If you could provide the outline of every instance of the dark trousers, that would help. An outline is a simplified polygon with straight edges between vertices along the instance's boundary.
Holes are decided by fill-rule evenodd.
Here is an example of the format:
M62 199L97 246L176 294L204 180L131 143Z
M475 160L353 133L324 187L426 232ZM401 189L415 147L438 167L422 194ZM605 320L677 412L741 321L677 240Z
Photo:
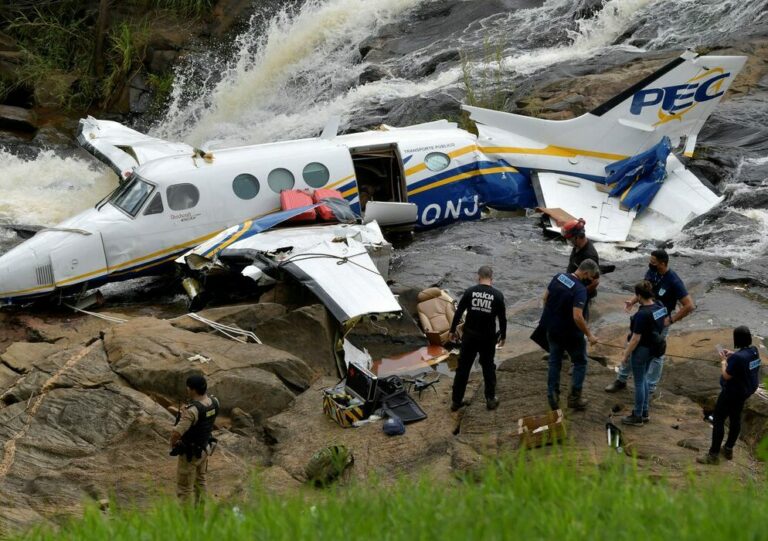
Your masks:
M719 454L725 431L725 420L729 418L729 431L725 446L729 448L733 448L738 439L741 427L741 416L746 399L721 392L717 400L713 417L713 424L712 443L709 452L712 456Z
M560 375L564 353L567 351L573 364L571 392L573 394L582 390L587 368L586 345L585 339L583 334L565 339L548 332L547 336L549 344L549 358L547 391L550 404L554 406L560 395Z
M495 336L484 337L475 335L465 332L461 346L458 364L453 384L452 400L454 404L461 404L465 393L469 377L475 358L479 353L479 361L482 368L485 386L485 394L486 400L495 397L496 375L494 359L496 342Z

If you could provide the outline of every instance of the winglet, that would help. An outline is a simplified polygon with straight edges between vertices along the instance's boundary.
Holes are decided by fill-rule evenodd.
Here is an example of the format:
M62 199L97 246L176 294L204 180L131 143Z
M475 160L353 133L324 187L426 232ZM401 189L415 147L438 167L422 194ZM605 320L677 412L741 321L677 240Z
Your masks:
M326 124L320 137L321 139L325 139L330 140L335 138L337 134L340 123L340 116L335 115L330 117Z

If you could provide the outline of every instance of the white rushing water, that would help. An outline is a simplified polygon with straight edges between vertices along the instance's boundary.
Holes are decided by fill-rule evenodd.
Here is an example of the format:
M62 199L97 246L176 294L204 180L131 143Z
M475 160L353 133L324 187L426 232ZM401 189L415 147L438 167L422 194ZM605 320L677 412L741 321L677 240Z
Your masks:
M185 100L184 88L191 83L184 72L177 73L177 83L167 115L154 131L155 136L172 139L181 139L191 144L218 147L261 142L305 136L320 131L330 115L347 113L359 101L365 101L375 95L379 100L422 92L418 84L394 81L385 88L345 91L354 85L365 64L358 63L358 44L382 26L394 21L425 0L308 0L297 13L286 8L265 24L259 11L251 19L250 28L237 38L237 55L226 66L219 81L203 83L210 86L192 100Z
M225 52L207 51L177 68L176 80L168 110L150 131L154 136L214 148L312 136L317 134L332 115L342 116L342 128L356 118L372 118L395 100L414 98L441 90L464 90L462 66L445 67L428 76L406 78L395 75L359 86L358 79L369 63L360 62L359 43L392 23L411 22L414 10L442 0L308 0L273 14L257 10L246 29ZM456 49L469 59L468 71L480 80L488 73L490 59L481 52L488 45L500 53L493 60L506 80L541 72L557 64L584 63L613 51L673 49L713 43L737 31L747 32L766 23L768 0L608 0L593 17L575 21L573 0L544 0L539 7L511 10L461 25L414 50L389 57L381 63L395 74L401 74L446 50ZM116 184L116 177L95 160L58 156L46 150L33 160L21 159L0 148L0 223L51 225L98 201ZM747 257L736 249L733 257Z
M60 156L49 150L40 152L36 158L29 160L11 154L0 146L0 195L0 223L49 226L54 225L96 203L117 185L117 176L110 170L95 160Z

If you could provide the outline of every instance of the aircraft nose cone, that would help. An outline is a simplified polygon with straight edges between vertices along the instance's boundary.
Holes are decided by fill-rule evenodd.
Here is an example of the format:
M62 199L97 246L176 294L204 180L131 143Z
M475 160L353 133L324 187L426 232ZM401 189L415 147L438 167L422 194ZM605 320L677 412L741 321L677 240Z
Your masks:
M0 257L0 303L7 303L20 298L46 292L53 288L53 274L49 259L39 261L35 253L22 245L17 247Z

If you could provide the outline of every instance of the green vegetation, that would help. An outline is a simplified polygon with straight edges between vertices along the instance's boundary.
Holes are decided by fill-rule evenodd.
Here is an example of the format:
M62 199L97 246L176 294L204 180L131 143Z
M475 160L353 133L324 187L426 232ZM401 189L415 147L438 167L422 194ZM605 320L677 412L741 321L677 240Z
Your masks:
M70 0L7 3L0 14L0 30L14 39L26 58L19 69L15 80L3 82L0 88L0 98L18 88L28 89L34 92L34 100L37 105L54 108L106 108L124 96L124 88L131 76L143 68L153 28L162 20L165 24L182 24L186 20L206 15L212 8L214 0L133 0L124 3ZM167 93L158 100L163 102ZM167 75L158 76L167 80Z
M108 33L109 44L108 55L110 61L108 74L102 81L101 97L107 101L118 88L122 81L126 80L133 68L140 67L145 56L150 34L149 26L146 20L142 20L136 23L121 22Z
M504 44L499 42L492 43L486 38L483 44L482 56L477 62L477 68L473 70L473 63L467 53L461 52L460 57L462 72L462 80L466 94L466 101L468 105L497 110L504 110L506 98L511 89L505 88L503 80L504 68L503 64L504 56ZM476 133L474 124L465 112L460 122L460 127Z
M356 486L326 491L308 489L303 495L276 497L257 489L246 504L208 504L204 512L179 508L175 502L163 502L146 511L118 510L110 516L91 506L82 518L57 531L39 529L23 539L133 540L154 539L166 541L209 538L219 541L249 539L267 540L324 539L436 539L442 541L476 539L604 539L608 540L673 539L677 541L709 539L764 539L768 530L768 495L763 485L724 478L704 480L691 477L675 488L665 482L654 481L633 467L631 459L618 456L603 467L581 465L555 450L551 457L532 460L522 457L490 464L482 473L443 485L426 478L416 482L405 478L389 486Z

